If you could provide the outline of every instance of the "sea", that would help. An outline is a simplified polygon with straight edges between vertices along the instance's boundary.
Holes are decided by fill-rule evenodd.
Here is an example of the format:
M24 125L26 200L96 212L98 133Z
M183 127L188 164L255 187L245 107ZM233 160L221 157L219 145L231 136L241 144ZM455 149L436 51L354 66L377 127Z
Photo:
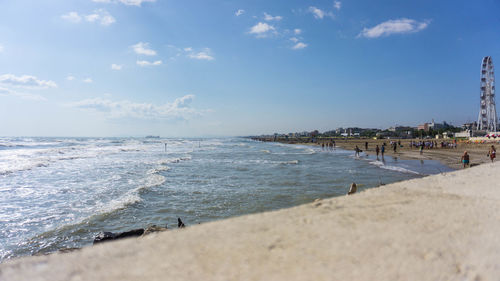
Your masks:
M353 152L340 149L323 149L319 146L297 145L255 141L248 138L76 138L0 137L0 262L16 257L51 253L66 248L78 248L91 245L95 236L101 231L120 232L155 225L177 228L177 218L181 218L187 226L232 217L290 207L327 197L344 196L353 181L360 191L386 184L452 170L436 161L402 160L388 155L379 159L363 152L358 158Z

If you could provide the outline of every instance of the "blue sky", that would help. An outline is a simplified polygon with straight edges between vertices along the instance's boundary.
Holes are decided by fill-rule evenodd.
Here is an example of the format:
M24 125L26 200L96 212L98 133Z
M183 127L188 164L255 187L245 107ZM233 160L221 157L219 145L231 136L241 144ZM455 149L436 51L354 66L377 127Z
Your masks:
M476 120L479 106L479 73L482 56L492 56L494 62L500 63L500 0L465 1L447 0L354 0L322 1L318 0L236 1L113 0L43 1L0 1L0 119L0 136L141 136L151 134L168 137L225 136L318 130L323 131L340 127L352 126L384 128L395 125L414 125L431 120L451 122L456 125Z

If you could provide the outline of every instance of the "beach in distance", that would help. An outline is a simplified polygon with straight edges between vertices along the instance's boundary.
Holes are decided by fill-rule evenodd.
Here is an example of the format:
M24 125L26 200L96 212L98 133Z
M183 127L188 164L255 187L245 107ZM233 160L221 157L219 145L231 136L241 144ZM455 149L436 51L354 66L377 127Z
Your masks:
M470 156L472 166L490 162L491 161L487 153L493 144L496 148L500 147L500 141L493 138L481 141L458 140L452 139L396 139L347 138L316 139L314 142L309 138L295 139L277 139L276 142L318 146L328 148L327 144L334 142L336 147L354 152L356 145L364 152L361 154L375 155L377 145L381 148L384 144L386 145L385 152L385 157L396 157L402 159L431 160L435 160L453 169L459 169L463 168L461 160L464 151L467 151ZM419 149L418 144L423 142L429 144L431 141L434 145L425 147L421 154ZM263 141L275 141L272 138L258 137L254 138ZM395 152L391 143L397 143L397 148ZM368 149L364 148L368 142Z

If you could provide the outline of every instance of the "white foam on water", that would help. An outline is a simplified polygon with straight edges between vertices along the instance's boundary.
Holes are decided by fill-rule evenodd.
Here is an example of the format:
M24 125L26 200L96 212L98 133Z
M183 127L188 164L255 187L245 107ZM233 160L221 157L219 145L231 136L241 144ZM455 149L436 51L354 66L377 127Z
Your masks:
M176 157L163 159L158 161L157 164L161 165L166 164L173 163L177 163L183 161L191 160L193 158L190 156L186 156L184 157Z
M279 163L281 164L299 164L299 160L292 160L288 161L283 161Z
M387 165L380 161L370 161L369 164L371 164L383 169L390 170L403 173L409 173L418 175L421 174L417 172L412 170L401 167L395 166Z
M266 153L272 153L268 150L261 150L261 152Z
M142 191L148 189L152 187L158 186L162 184L166 181L166 178L164 176L157 174L152 174L146 178L145 183L132 190L133 192L137 192Z
M162 171L167 171L171 169L171 168L167 166L162 165L156 168L152 169L151 169L146 173L148 174L157 174Z
M127 192L127 193L120 197L116 199L114 199L101 206L97 208L99 214L111 213L117 210L125 209L126 207L139 202L142 200L137 192Z

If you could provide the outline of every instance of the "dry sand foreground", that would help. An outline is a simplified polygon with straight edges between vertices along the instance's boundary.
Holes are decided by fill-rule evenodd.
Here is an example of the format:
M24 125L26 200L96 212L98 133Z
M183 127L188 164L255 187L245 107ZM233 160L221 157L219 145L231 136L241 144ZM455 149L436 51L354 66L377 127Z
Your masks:
M142 239L133 239L103 244L67 254L23 258L0 265L0 280L235 280L500 280L500 162L454 172L407 181L369 190L353 196L338 197L279 211L239 217L149 236Z

